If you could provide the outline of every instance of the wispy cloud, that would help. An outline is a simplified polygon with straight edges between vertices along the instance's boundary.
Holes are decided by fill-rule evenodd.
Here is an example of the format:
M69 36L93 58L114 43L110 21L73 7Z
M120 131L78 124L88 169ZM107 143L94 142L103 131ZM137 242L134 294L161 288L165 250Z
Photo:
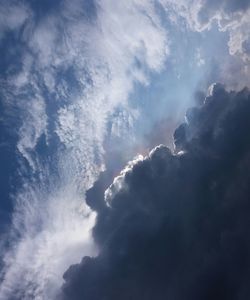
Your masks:
M223 56L226 57L226 61L222 63L227 65L223 71L224 81L236 89L237 85L234 78L241 78L241 85L239 84L238 89L250 84L248 79L250 70L250 52L249 48L250 38L250 6L248 1L230 1L226 0L222 1L192 0L185 1L165 0L160 0L161 3L165 10L169 12L173 22L181 23L184 19L189 30L203 34L213 30L215 27L222 33L228 35L228 39L227 44L228 48L228 52L223 51ZM218 46L218 51L216 57L221 50ZM230 78L230 73L235 74Z
M7 31L14 30L16 30L20 28L30 16L31 12L28 6L24 4L17 1L12 1L14 0L7 1L1 0L0 3L0 8L1 6L0 13L0 40L3 38Z
M10 231L10 249L4 257L5 267L3 271L4 280L1 285L0 296L6 298L14 295L18 298L52 299L62 282L62 274L69 265L80 260L84 254L95 255L96 251L92 241L90 232L96 216L84 204L84 191L92 184L100 170L104 168L103 150L103 142L107 132L107 122L117 106L124 106L127 112L116 124L122 128L124 122L129 122L130 115L127 101L135 82L147 85L149 78L147 73L160 71L168 53L167 36L156 13L154 4L150 2L146 4L139 1L128 1L124 2L104 1L96 2L93 7L86 7L86 1L62 1L57 11L37 21L34 14L28 20L26 16L12 29L25 22L20 41L25 45L20 59L21 65L20 72L9 75L7 81L9 91L5 101L11 108L18 107L21 123L20 127L16 128L19 138L17 145L20 157L20 163L26 171L20 170L20 176L32 174L23 178L23 186L15 195L15 209L12 227ZM46 156L38 149L45 138Z
M138 118L146 129L158 118L164 119L167 108L171 111L174 106L179 114L176 102L186 105L198 85L204 86L212 80L223 78L230 87L237 84L236 79L241 78L240 87L249 83L249 30L249 8L235 8L230 11L226 1L216 6L207 1L196 0L182 1L169 0L149 1L132 0L124 1L104 1L64 0L57 3L56 8L37 18L35 8L23 3L1 1L0 24L1 33L0 42L10 32L14 32L19 55L6 72L6 77L0 81L4 96L3 102L9 110L18 111L16 132L18 137L17 146L20 167L18 171L23 181L22 188L14 194L15 208L10 236L10 249L3 257L5 264L0 292L0 298L14 294L28 300L31 294L38 299L52 299L62 282L62 274L69 264L79 261L84 254L93 255L97 252L90 233L96 215L84 205L84 192L91 186L101 170L105 169L104 146L108 135L115 139L120 137L125 142L116 147L128 147L132 134L140 136L140 128L133 128ZM131 103L131 95L138 86L146 89L140 92L136 103ZM154 93L148 93L153 83L155 88ZM212 64L215 48L217 60ZM140 119L140 113L144 113L144 120ZM167 66L173 73L166 73ZM217 73L218 60L221 68ZM220 48L214 41L220 41ZM155 76L162 72L161 77Z

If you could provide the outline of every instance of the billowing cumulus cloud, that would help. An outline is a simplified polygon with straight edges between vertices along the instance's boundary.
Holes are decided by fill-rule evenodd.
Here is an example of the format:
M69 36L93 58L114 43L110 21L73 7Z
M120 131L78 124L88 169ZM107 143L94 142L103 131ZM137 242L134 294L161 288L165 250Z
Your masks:
M249 195L250 139L248 134L250 127L250 94L247 89L237 92L227 92L222 85L217 84L212 86L203 104L188 110L186 116L186 122L179 126L174 133L175 153L163 145L156 147L146 158L138 158L127 166L108 188L102 198L96 195L96 206L90 205L99 212L93 232L100 254L96 257L84 257L80 264L72 265L64 275L65 282L62 288L63 299L193 299L248 299L250 295L249 282L249 253L250 249L249 232L249 216L250 210Z
M206 124L197 116L197 109L187 112L187 124L181 126L175 133L176 151L184 152L182 156L174 155L163 147L156 150L147 158L137 157L117 176L119 172L137 152L144 154L160 143L171 143L172 131L183 118L186 110L194 100L194 92L198 103L211 82L222 82L236 91L249 84L249 1L162 0L129 0L125 1L105 0L9 0L0 0L0 120L1 196L0 209L2 228L0 251L1 266L0 275L0 299L53 299L63 283L63 274L70 265L79 261L83 255L95 256L108 243L107 254L116 247L103 240L113 241L110 231L122 233L127 215L142 208L140 197L146 200L145 213L158 214L159 210L150 199L159 196L157 161L163 166L165 161L171 166L167 168L172 175L164 175L171 183L179 167L186 174L183 160L198 166L193 153L197 147L197 154L206 148L197 144ZM133 184L138 202L128 201L129 206L116 200L122 196L131 199L130 190ZM130 233L130 228L124 236L121 246L130 248ZM123 206L116 209L122 223L120 232L113 208L119 202ZM141 182L136 175L128 182L139 167L145 168L148 178L142 171ZM152 181L156 187L152 198L149 192ZM226 98L235 98L236 94L223 93ZM96 258L89 261L100 261L107 265L105 259ZM138 225L144 231L138 211ZM100 272L104 283L110 281ZM97 215L97 221L92 237L91 233ZM222 127L216 127L216 134L220 134ZM156 217L155 230L160 226ZM142 184L141 191L137 191L138 184ZM149 182L144 190L145 180ZM73 280L67 280L70 287Z

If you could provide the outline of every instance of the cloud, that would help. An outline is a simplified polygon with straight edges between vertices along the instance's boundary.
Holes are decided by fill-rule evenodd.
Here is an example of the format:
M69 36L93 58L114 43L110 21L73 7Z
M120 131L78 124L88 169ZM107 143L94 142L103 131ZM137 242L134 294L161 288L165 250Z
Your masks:
M247 13L243 13L242 6L236 7L227 23L220 21L228 18L229 13L224 4L218 7L208 7L210 20L200 20L200 11L210 3L199 1L150 1L130 0L125 2L104 0L100 1L66 0L62 1L42 1L43 5L34 1L7 1L1 1L1 28L7 44L1 64L9 64L0 81L4 105L8 114L12 115L13 132L15 133L18 165L17 174L21 181L21 188L16 190L11 196L15 205L9 237L9 248L3 257L5 266L1 275L4 280L1 284L0 297L22 297L29 300L30 295L51 300L62 283L62 274L69 264L79 261L82 255L96 255L96 248L89 232L94 223L95 213L84 205L84 194L93 184L101 171L103 175L87 194L86 201L97 214L104 208L104 191L117 171L131 156L133 145L144 151L156 141L169 139L162 134L151 135L147 142L140 136L152 131L152 123L164 133L165 123L175 125L194 90L206 76L207 69L212 65L213 73L218 77L216 66L223 68L223 79L232 86L237 81L241 86L249 83L248 65L243 58L242 49L249 49L245 31L248 20ZM224 47L224 37L235 30L235 40L232 44L230 58ZM218 23L219 32L215 44L210 28L213 20ZM123 185L123 173L116 183L115 190ZM210 63L215 52L218 57L217 61ZM175 116L170 121L169 116L174 110ZM67 244L62 236L67 232ZM159 119L163 120L158 126Z
M229 34L229 40L228 44L229 48L230 55L239 55L245 61L249 61L249 51L246 46L248 42L249 44L250 34L249 28L250 2L248 1L238 1L237 3L233 1L222 1L219 5L214 2L205 1L205 2L198 14L198 17L200 25L207 27L212 25L212 21L217 21L221 31L227 31Z
M65 282L63 286L61 299L218 299L247 299L250 293L249 286L249 252L250 248L249 237L249 187L250 179L247 171L250 163L249 115L250 111L250 94L247 89L237 92L227 92L222 85L217 84L212 86L203 104L187 111L186 122L175 131L174 136L176 146L174 155L167 147L161 145L155 148L148 156L133 163L123 170L106 192L106 205L102 197L102 206L99 205L97 220L93 233L99 248L99 255L95 257L84 256L80 264L72 265L64 275Z
M198 38L199 42L197 49L201 53L209 55L203 56L201 61L197 55L197 63L202 62L206 64L200 64L201 69L205 69L205 72L202 78L206 77L210 84L215 81L226 83L230 88L240 90L245 86L250 84L248 79L250 70L249 57L249 41L250 37L249 26L249 16L250 12L249 1L230 1L226 0L222 1L190 0L186 1L164 0L160 0L161 4L172 23L183 30L186 34L195 33L196 38L192 37L192 41L188 47L192 46ZM208 75L209 71L214 74L210 78ZM201 41L205 38L205 43Z
M32 187L30 183L19 192L17 201L12 218L12 227L9 233L9 240L11 247L5 254L3 258L4 265L1 271L3 277L3 281L0 288L0 294L2 299L39 299L43 298L54 299L58 287L62 282L61 275L67 266L75 262L76 257L80 257L83 251L91 255L97 252L93 243L90 231L95 221L95 214L88 209L75 189L74 184L70 187L66 186L48 191L41 191L35 183Z
M31 17L31 12L28 6L23 3L13 0L11 0L7 2L3 0L1 0L0 3L1 10L0 11L0 42L5 35L7 31L12 31L20 29L25 22L26 21Z
M216 23L220 31L229 33L229 40L228 44L230 55L238 55L245 61L249 61L249 50L247 46L249 43L250 34L249 27L250 2L248 0L240 1L230 1L226 0L218 2L219 1L193 0L176 2L171 0L162 1L167 10L170 3L179 15L183 16L192 30L200 31L209 30Z
M106 128L106 121L118 105L126 107L128 97L132 91L135 83L148 84L148 71L160 71L166 58L168 49L166 32L161 25L160 17L156 14L154 4L143 5L139 2L129 1L126 6L109 1L88 5L86 1L64 1L59 8L59 13L46 15L43 19L38 22L33 18L24 29L21 39L26 46L23 50L21 70L8 78L8 82L16 97L24 96L29 103L35 96L44 101L45 114L53 109L54 115L50 122L60 140L66 147L70 147L74 144L74 155L79 158L85 154L81 150L94 142L102 153L102 143ZM29 127L30 121L23 104L20 110L24 110L23 126ZM44 127L37 130L37 138L46 133L48 123L44 123ZM25 152L30 146L29 142L21 148ZM32 117L40 121L41 113ZM22 141L32 139L31 138L19 136ZM26 128L26 133L37 129L33 127L32 130ZM136 25L140 19L140 26Z
M84 205L84 193L93 183L100 172L104 170L104 142L108 134L108 124L112 127L109 135L115 135L119 138L129 125L132 131L133 119L137 114L133 108L130 110L128 99L136 84L146 85L149 81L149 73L160 72L168 53L167 34L161 23L154 4L131 0L123 3L111 1L95 1L64 0L57 4L56 8L45 12L37 17L36 5L26 5L29 15L23 13L16 21L12 15L7 15L9 27L14 29L21 28L14 37L15 46L20 50L12 61L8 55L12 51L6 51L6 60L10 62L1 83L3 90L3 102L7 110L14 113L18 121L12 129L16 134L17 159L19 167L17 171L21 182L12 197L15 207L12 217L12 223L6 243L10 246L1 253L4 264L1 274L0 298L27 299L53 299L62 282L62 274L68 266L81 258L83 252L89 255L95 255L97 251L89 231L95 221L95 213ZM121 112L113 122L112 118L118 107Z

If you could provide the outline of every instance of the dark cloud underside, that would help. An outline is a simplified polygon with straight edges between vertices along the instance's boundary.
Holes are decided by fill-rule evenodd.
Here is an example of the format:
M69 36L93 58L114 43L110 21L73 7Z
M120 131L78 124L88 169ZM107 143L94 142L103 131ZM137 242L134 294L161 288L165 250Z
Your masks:
M81 263L70 267L64 275L65 283L62 289L64 299L106 300L119 299L191 299L249 299L250 295L249 281L250 277L250 240L249 236L250 220L250 177L249 173L250 161L250 95L248 89L237 93L227 93L222 86L216 85L202 106L187 111L187 123L181 125L175 132L176 151L183 151L182 154L172 154L170 150L164 146L159 146L144 160L137 163L124 177L120 188L115 193L114 182L107 200L111 206L100 203L105 197L98 197L98 219L94 231L95 239L101 249L97 258L84 257Z

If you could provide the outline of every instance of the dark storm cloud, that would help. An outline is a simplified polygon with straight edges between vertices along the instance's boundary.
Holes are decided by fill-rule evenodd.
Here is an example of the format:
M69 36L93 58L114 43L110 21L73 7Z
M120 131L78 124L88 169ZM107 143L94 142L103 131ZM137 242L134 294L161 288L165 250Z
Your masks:
M65 281L60 299L112 300L195 299L249 299L250 295L249 281L250 277L250 171L250 93L246 89L238 93L228 92L220 85L215 85L201 106L188 110L186 120L175 132L176 153L174 155L166 146L158 146L146 159L139 161L125 173L115 179L106 196L107 206L104 200L104 196L92 191L92 201L96 197L98 201L98 218L93 234L101 252L96 258L84 257L81 263L70 267L64 275ZM106 181L102 177L98 183Z

